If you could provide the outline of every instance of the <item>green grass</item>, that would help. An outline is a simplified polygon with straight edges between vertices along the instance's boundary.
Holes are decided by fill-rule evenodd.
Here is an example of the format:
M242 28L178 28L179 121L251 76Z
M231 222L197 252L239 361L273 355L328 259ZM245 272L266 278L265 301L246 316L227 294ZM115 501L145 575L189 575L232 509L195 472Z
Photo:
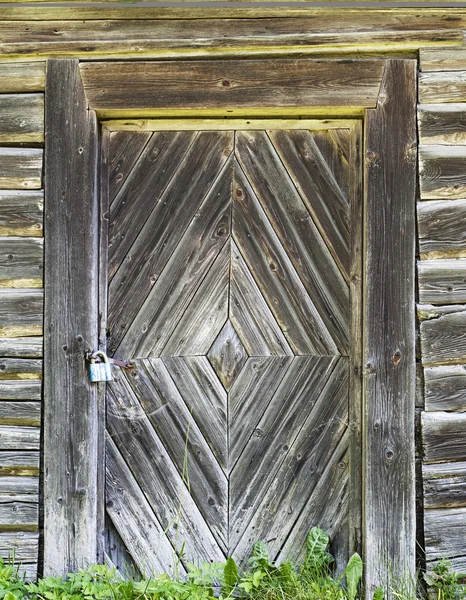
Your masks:
M63 577L46 577L34 583L28 583L20 575L20 566L0 561L0 600L211 600L217 596L222 600L237 598L247 600L360 600L360 584L363 572L363 562L357 553L352 556L340 578L333 575L334 559L328 551L329 537L323 530L315 527L309 532L304 559L298 565L286 560L277 566L270 558L266 544L261 541L255 544L247 569L240 571L234 560L230 558L224 563L204 563L198 566L188 564L188 575L183 579L171 578L165 574L155 575L138 581L122 579L118 572L103 565L95 565ZM425 575L425 580L431 591L431 598L438 600L461 600L466 598L466 587L460 583L460 576L454 573L449 562L440 561L433 571ZM414 587L397 584L390 590L393 597L399 600L416 600L416 594L410 590ZM380 587L370 600L383 600L384 592Z

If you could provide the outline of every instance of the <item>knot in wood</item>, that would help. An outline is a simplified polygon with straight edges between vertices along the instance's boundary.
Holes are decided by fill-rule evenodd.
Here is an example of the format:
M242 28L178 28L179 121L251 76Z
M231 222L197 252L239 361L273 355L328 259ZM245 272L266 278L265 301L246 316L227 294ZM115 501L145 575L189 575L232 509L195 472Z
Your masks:
M392 358L392 362L394 366L398 366L401 361L402 357L402 355L400 351L398 350L393 354Z

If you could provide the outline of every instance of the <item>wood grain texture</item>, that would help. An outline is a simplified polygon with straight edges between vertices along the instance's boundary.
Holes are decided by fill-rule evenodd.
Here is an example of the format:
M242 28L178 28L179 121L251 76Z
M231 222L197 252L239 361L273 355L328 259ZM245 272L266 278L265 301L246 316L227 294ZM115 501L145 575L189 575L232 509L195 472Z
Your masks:
M417 207L419 246L421 259L452 258L466 258L466 200L460 199L456 200L441 200L425 202L418 202Z
M0 380L0 400L40 400L42 391L42 383L39 379L33 380Z
M0 532L0 556L5 559L11 559L13 558L20 563L37 563L38 555L38 533L30 532L11 532Z
M0 93L4 94L9 93L39 92L45 90L45 61L31 62L9 62L0 62Z
M0 94L0 143L39 143L44 141L44 94Z
M436 508L445 508L466 507L466 462L457 462L455 463L444 463L423 465L422 474L424 485L424 505L427 509Z
M463 310L459 310L454 306L452 306L452 311L444 313L439 306L440 311L437 315L430 319L423 321L420 326L420 333L422 357L422 363L425 365L438 365L461 364L466 362L466 314Z
M10 499L18 495L22 496L25 495L32 495L38 503L39 485L39 476L27 476L4 476L0 477L0 495L5 495Z
M13 282L10 280L24 280L37 280L42 281L43 273L43 240L39 238L9 237L0 237L0 287L13 287ZM33 287L26 284L25 286L19 285L14 287Z
M465 196L466 192L466 148L462 146L451 146L433 145L431 146L422 146L419 150L420 156L419 160L420 192L421 199L461 198Z
M233 115L237 110L248 111L255 108L268 109L284 109L328 106L349 107L369 107L375 105L383 66L381 61L366 60L352 61L335 61L299 59L285 60L250 60L246 70L242 61L198 61L114 63L83 63L81 69L87 97L91 108L106 111L113 109L137 110L141 109L173 113L220 109L228 106L226 114ZM190 94L183 93L189 86ZM268 102L264 107L264 96Z
M410 578L415 573L415 469L413 432L415 392L415 333L414 312L410 309L414 304L416 161L416 63L408 60L387 60L385 66L378 109L367 111L366 124L366 257L364 323L364 378L366 437L366 466L364 500L365 507L366 593L371 593L382 581L387 587L393 570ZM382 135L388 126L392 135ZM400 523L395 532L393 521ZM386 557L386 561L380 562L380 556Z
M40 189L42 186L42 158L43 152L41 149L21 148L5 148L0 148L0 189Z
M13 500L12 502L6 503L0 503L0 531L38 531L38 504L31 502L18 502Z
M45 127L47 139L45 162L47 171L46 218L48 232L45 245L47 299L45 310L44 367L45 371L44 394L47 399L44 414L44 492L48 499L44 514L44 573L58 575L97 562L96 530L98 519L99 496L97 478L101 457L97 455L100 427L97 406L96 386L90 384L84 357L87 350L96 348L98 339L98 226L95 181L97 133L95 115L88 111L76 60L53 60L48 63ZM69 428L62 427L65 422L74 424ZM65 276L72 269L73 278Z
M13 57L67 57L80 55L89 56L147 56L157 57L200 56L251 55L277 51L277 47L290 54L335 52L335 46L343 46L349 51L385 49L391 45L404 49L417 48L434 43L461 44L462 38L460 31L443 30L437 26L430 30L410 30L404 27L401 37L396 29L378 30L374 28L368 31L363 26L344 30L340 27L325 31L316 30L314 20L305 18L295 23L290 19L269 19L258 25L255 19L236 20L232 19L160 20L95 20L91 23L84 21L60 21L58 14L56 20L49 23L31 22L27 28L16 22L5 23L0 26L0 37L3 42L0 46L2 54Z
M418 273L419 299L421 303L440 304L453 304L466 303L466 260L462 259L454 259L452 260L430 260L418 261Z
M450 509L435 509L427 510L425 514L425 531L426 555L429 561L444 558L454 558L464 556L464 529L466 525L466 508L452 508Z
M0 424L13 426L16 425L32 426L41 427L41 402L36 402L22 401L20 402L0 401Z
M466 104L456 103L451 104L440 104L418 105L419 141L421 145L466 145Z
M466 365L453 365L455 366L424 367L425 403L425 410L430 411L466 411Z
M462 70L450 72L446 71L419 73L419 100L421 104L457 103L466 102L466 71Z
M0 425L0 450L39 450L40 442L40 428L38 427Z
M466 422L466 413L427 412L422 414L422 436L425 455L424 457L425 463L446 462L460 461L464 459L466 448L466 441L463 433Z
M39 477L39 460L40 458L39 451L31 451L19 450L17 451L2 451L0 454L0 473L2 477L9 476L30 476ZM19 501L34 502L38 503L38 497L31 495L21 495L12 493L11 497L0 495L0 503L11 501Z
M38 358L42 357L42 353L43 341L41 337L25 337L23 338L0 338L0 357L33 358Z
M243 367L248 357L239 337L229 320L228 320L213 343L207 355L207 356L222 384L227 392L230 390L231 386Z
M109 192L108 190L109 204L113 201L117 193L126 180L136 162L150 137L150 133L141 133L129 134L125 131L119 133L111 134L111 138L109 142L110 153L108 158L109 162L108 168Z
M43 294L42 290L28 290L0 289L0 335L6 337L20 337L27 336L42 335L43 311Z
M449 48L434 49L425 48L421 48L419 54L421 71L425 72L434 71L440 72L453 71L459 71L464 70L464 68L466 57L466 50L460 47L455 49Z
M40 379L42 375L42 360L38 359L24 358L0 358L0 379Z
M44 204L42 192L16 191L0 191L0 236L35 237L42 237L43 233L43 206Z

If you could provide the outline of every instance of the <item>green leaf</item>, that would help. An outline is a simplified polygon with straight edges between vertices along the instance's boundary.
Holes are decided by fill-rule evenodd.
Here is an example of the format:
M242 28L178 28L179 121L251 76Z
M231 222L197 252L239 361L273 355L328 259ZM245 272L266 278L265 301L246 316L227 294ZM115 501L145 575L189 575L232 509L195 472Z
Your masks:
M226 596L231 595L238 581L238 568L236 563L234 559L230 557L226 561L223 572L223 584L221 592L222 596Z
M325 555L327 547L329 543L329 537L327 533L323 530L317 527L313 527L310 531L307 538L307 558L318 558Z
M354 553L350 558L344 572L346 579L348 596L350 600L354 600L356 598L358 585L362 577L363 569L363 563L358 553Z
M382 587L378 587L375 591L373 596L373 600L384 600L384 591Z
M5 594L4 599L5 600L17 600L16 596L10 591L9 591Z

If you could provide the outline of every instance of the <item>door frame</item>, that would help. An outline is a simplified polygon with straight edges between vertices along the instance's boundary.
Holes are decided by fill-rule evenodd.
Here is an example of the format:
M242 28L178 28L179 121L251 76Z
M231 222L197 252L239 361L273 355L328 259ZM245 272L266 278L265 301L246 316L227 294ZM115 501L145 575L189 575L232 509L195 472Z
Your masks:
M417 150L416 127L416 61L408 59L370 60L268 59L81 63L74 59L52 59L47 62L45 126L45 277L44 372L44 573L59 574L102 560L100 544L104 511L104 480L103 419L104 384L90 385L84 355L104 340L99 321L105 301L99 290L99 255L106 252L98 233L109 219L105 211L99 212L99 177L108 165L99 163L99 122L115 118L185 117L252 117L359 118L363 131L364 148L354 150L363 163L363 187L356 213L360 215L362 258L351 273L350 286L363 289L362 310L353 316L352 328L363 332L361 353L352 357L351 394L359 399L353 408L351 477L362 482L349 490L354 502L361 498L362 531L356 515L351 526L353 545L358 549L361 541L366 564L365 582L368 593L382 583L388 583L390 573L415 573L415 497L414 416L415 378L415 217Z

